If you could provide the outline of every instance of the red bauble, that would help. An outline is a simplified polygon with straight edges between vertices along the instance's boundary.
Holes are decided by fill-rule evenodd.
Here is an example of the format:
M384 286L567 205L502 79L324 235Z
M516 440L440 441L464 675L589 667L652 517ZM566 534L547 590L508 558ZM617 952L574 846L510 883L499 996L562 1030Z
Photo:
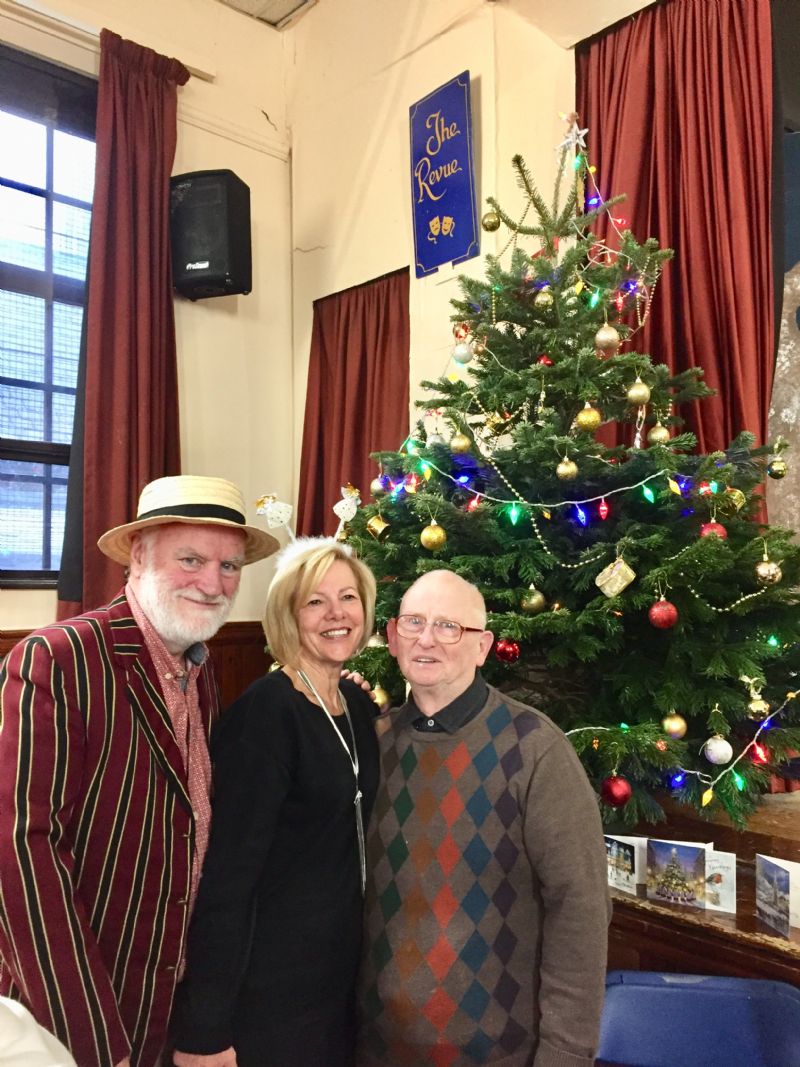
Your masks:
M519 659L520 653L520 646L518 642L511 639L502 638L496 642L495 651L495 656L502 662L506 664L513 664Z
M601 782L601 796L604 802L609 805L616 808L623 807L628 801L632 794L632 788L629 781L624 777L616 775L612 775Z
M677 607L663 597L651 606L648 613L649 620L652 625L661 629L667 629L673 627L677 622L679 617Z
M545 366L552 366L553 362L551 358L546 354L541 354L537 360L537 364Z
M717 536L724 540L728 538L728 533L725 527L715 521L711 521L701 525L699 531L700 537Z

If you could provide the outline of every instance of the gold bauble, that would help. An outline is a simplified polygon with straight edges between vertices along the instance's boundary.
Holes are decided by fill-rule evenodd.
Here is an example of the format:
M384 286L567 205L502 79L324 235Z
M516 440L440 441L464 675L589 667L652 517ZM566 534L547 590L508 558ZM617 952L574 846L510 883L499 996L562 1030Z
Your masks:
M767 467L767 474L774 479L779 480L785 477L788 468L786 463L783 459L776 457L770 461Z
M420 540L423 546L427 549L433 551L440 549L446 544L447 538L447 534L443 527L439 525L435 519L432 519L430 524L423 529L420 535Z
M379 514L376 514L367 521L366 526L368 532L381 544L389 537L390 523Z
M367 647L374 648L379 648L386 647L387 643L386 638L381 634L376 632L370 636L367 642Z
M595 335L595 345L598 350L604 353L611 354L616 354L620 345L620 336L617 330L612 326L606 324L599 328Z
M556 472L559 479L567 481L572 480L577 476L578 470L577 464L572 460L566 457L557 465Z
M554 297L552 291L548 288L543 288L537 292L534 298L534 306L541 310L546 310L552 307L554 303Z
M347 541L351 531L349 523L345 522L342 522L335 534L335 539L337 542L344 543Z
M725 491L725 498L730 501L737 512L742 509L746 503L746 496L744 492L737 488L733 487L728 487Z
M650 445L665 445L670 439L670 434L669 429L657 421L655 425L650 429L647 435L647 440Z
M649 386L638 377L628 389L626 395L628 402L633 405L640 406L648 403L650 399L651 393Z
M662 728L667 735L674 739L680 739L687 733L687 723L683 716L673 711L662 720Z
M383 711L389 706L390 700L389 694L384 690L380 683L377 683L372 690L372 698Z
M465 453L470 450L472 443L471 439L465 434L459 431L453 435L449 442L449 446L452 452L457 453Z
M375 477L370 484L370 492L373 498L376 499L385 496L387 491L384 482L381 477Z
M497 212L492 209L484 214L481 221L481 224L484 230L488 232L493 232L499 229L501 222L500 218Z
M747 714L750 719L756 721L762 721L768 716L770 709L770 704L759 696L750 700L747 706Z
M523 595L520 602L520 610L527 614L535 615L544 610L546 606L546 600L544 595L540 590L536 589L535 585L531 584L528 590Z
M766 559L759 562L755 568L757 580L763 585L773 585L778 583L782 577L782 571L778 563Z
M602 413L586 401L585 407L576 415L575 420L576 426L583 431L591 433L598 429L602 421Z

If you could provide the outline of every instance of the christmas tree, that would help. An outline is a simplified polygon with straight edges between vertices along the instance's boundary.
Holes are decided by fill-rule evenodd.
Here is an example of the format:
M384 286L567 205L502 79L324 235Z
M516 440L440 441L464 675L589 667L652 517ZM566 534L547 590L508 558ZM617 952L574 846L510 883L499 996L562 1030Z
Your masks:
M696 899L696 895L691 885L687 879L686 874L677 857L677 850L673 847L671 851L670 859L657 881L656 895L670 902L683 903L693 903Z
M417 576L433 568L450 568L478 585L485 597L497 643L484 669L489 681L545 711L567 732L601 798L604 815L630 823L661 818L664 790L704 812L722 807L741 826L765 789L770 773L800 746L794 698L800 618L797 585L800 555L790 532L761 524L760 483L785 472L784 441L756 449L753 435L743 431L724 452L697 455L694 435L681 431L680 406L710 393L697 369L675 374L636 348L659 275L672 254L651 237L640 244L614 214L621 197L601 199L578 122L570 116L551 205L542 197L521 157L513 160L523 203L514 217L491 197L482 227L509 233L505 249L486 260L486 278L463 277L453 319L452 362L437 381L426 381L421 419L397 452L378 453L372 498L341 530L378 577L377 626L397 613L402 593ZM395 701L403 700L403 682L379 632L356 664Z

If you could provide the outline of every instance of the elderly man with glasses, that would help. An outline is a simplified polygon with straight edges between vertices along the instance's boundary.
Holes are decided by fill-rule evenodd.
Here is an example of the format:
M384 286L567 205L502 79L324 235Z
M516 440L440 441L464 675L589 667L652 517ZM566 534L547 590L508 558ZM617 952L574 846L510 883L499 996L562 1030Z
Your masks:
M367 929L361 990L362 1018L357 1067L434 1064L443 1067L489 1064L499 1067L592 1067L603 997L609 911L605 850L596 798L570 743L548 717L487 685L479 671L493 644L479 590L450 571L424 574L404 595L398 617L388 624L388 644L411 688L408 702L394 713L380 740L383 777L369 835L370 879L367 898Z

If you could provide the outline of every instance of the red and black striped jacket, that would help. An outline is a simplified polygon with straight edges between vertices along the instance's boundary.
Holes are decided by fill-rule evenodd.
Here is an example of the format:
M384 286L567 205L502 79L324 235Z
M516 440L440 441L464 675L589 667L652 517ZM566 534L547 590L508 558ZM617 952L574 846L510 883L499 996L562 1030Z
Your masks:
M130 1054L132 1067L155 1067L165 1042L177 971L183 949L194 842L194 825L186 776L151 658L123 594L108 606L30 634L9 653L0 676L0 993L22 1000L39 1022L65 1042L80 1067L112 1067ZM209 659L199 675L200 708L207 732L218 711L218 695Z

